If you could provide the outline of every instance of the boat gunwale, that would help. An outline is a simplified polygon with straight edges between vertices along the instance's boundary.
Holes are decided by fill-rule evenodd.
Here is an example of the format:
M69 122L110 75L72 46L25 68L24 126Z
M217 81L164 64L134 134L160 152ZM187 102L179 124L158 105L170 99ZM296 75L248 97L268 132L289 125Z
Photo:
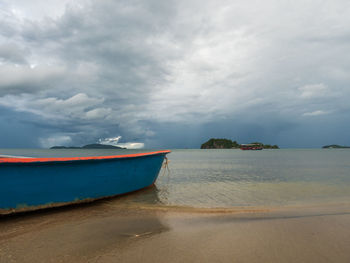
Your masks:
M171 152L170 150L161 150L163 151L158 151L142 153L129 154L121 155L99 156L76 157L60 157L38 158L22 158L24 157L16 158L11 157L7 158L0 158L0 165L5 164L27 164L34 163L32 164L39 163L63 163L67 162L86 161L101 161L105 160L124 159L141 157L150 156L154 155L167 154Z

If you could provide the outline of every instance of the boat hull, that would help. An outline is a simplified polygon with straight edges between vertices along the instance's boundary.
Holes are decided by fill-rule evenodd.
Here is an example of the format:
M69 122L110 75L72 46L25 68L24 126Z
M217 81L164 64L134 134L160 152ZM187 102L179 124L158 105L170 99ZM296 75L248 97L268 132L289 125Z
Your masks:
M170 151L163 151L154 153L129 156L118 156L114 158L103 158L99 157L93 158L60 158L44 159L41 161L36 161L26 160L22 162L0 162L0 214L41 209L41 208L61 206L75 203L91 201L107 197L129 193L150 186L156 181L165 156Z

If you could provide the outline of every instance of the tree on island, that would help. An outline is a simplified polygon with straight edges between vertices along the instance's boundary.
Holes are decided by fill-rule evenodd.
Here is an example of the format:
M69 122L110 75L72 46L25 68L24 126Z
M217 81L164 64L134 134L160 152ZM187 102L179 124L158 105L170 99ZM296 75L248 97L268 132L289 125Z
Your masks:
M260 146L265 149L279 149L279 146L277 145L264 144L259 142L254 142L250 144L256 144Z
M216 139L212 138L205 143L201 145L201 149L224 149L239 148L239 144L235 141L232 141L228 139Z

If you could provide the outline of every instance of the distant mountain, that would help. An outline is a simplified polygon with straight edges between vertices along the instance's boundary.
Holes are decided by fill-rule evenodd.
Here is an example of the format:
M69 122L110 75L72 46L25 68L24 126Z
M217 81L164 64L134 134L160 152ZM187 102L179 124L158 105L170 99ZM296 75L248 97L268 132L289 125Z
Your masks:
M127 149L117 146L101 144L89 144L81 147L71 146L68 147L64 146L54 146L49 149Z
M69 147L63 146L52 146L54 147L50 147L50 149L82 149L82 147L78 147L70 146Z
M343 146L334 144L332 145L328 145L321 147L325 149L332 148L350 148L350 146Z

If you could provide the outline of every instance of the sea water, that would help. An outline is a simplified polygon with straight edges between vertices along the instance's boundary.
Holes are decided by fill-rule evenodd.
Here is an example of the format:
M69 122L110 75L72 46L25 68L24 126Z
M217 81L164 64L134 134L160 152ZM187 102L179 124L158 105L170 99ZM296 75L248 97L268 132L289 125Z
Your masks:
M248 151L236 150L175 150L169 157L170 173L160 177L157 183L160 201L166 204L206 207L262 206L282 206L350 202L350 150L334 149L281 149L277 150Z
M168 168L162 168L155 186L128 196L111 200L109 202L123 202L137 204L183 206L212 208L216 207L265 206L286 206L324 204L337 204L350 202L350 149L287 149L252 151L244 151L237 149L212 149L208 150L192 149L175 149L168 156ZM11 149L1 149L0 154L16 155L36 157L64 157L127 154L146 151L116 150L103 150L57 149L53 150Z

